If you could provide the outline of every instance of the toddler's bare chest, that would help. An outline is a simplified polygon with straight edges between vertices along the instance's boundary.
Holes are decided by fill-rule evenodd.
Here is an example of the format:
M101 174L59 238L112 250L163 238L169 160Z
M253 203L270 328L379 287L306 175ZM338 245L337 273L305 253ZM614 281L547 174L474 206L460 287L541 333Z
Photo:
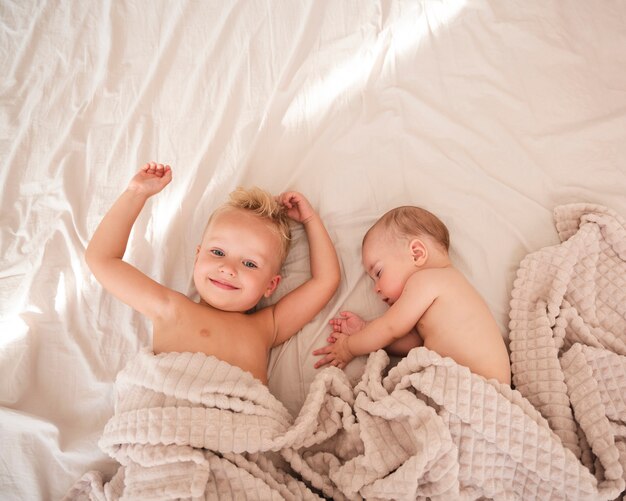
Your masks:
M264 326L255 319L245 315L212 314L212 312L192 311L187 318L179 318L178 321L154 326L153 348L155 352L198 352L213 356L249 371L258 376L260 366L265 368L267 364L268 344L268 335L264 330Z

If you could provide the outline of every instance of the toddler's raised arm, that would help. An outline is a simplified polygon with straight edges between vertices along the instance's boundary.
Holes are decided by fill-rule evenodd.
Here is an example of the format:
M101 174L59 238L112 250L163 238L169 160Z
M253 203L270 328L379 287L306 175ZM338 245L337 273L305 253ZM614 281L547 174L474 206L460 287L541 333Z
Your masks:
M279 195L279 201L286 207L288 216L304 225L307 236L309 246L311 278L306 282L283 297L274 307L275 334L274 346L282 343L299 331L304 325L311 321L328 302L337 289L340 278L339 264L333 244L319 215L314 211L306 198L298 192L289 192Z
M151 279L134 267L123 260L130 233L137 218L149 197L161 191L172 179L171 166L152 162L144 165L132 179L127 187L101 221L86 249L85 259L93 274L105 289L130 306L151 318L157 317L163 313L166 300L170 290Z

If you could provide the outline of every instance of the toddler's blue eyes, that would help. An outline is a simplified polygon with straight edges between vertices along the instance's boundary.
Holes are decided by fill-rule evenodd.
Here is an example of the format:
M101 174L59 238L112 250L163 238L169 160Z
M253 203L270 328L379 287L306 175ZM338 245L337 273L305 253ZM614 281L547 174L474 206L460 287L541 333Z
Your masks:
M258 268L257 264L252 261L246 260L241 262L244 266L244 267L253 269ZM211 250L209 252L213 255L217 257L225 257L225 253L220 249L214 248L216 249L209 249Z

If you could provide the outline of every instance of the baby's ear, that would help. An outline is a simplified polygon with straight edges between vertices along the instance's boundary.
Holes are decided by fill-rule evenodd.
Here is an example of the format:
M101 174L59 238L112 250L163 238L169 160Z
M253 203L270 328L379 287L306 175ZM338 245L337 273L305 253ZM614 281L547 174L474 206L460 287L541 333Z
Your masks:
M419 267L423 266L426 262L428 258L428 249L424 241L417 238L410 241L410 249L413 259L415 266Z
M282 277L279 275L275 275L270 281L268 285L264 294L265 297L269 297L275 290L280 282Z

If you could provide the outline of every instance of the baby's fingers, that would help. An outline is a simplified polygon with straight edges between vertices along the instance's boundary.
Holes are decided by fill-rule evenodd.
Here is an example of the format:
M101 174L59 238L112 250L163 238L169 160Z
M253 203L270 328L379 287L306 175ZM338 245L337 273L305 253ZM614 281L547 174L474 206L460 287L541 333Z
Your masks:
M330 364L335 365L336 359L335 361L334 355L330 354L319 360L314 364L314 368L318 368L324 365Z
M330 344L324 347L320 348L319 348L313 351L312 353L314 356L325 355L331 352L332 348L334 348Z
M341 332L342 326L342 322L344 322L344 319L338 318L334 318L329 321L329 323L335 332Z

